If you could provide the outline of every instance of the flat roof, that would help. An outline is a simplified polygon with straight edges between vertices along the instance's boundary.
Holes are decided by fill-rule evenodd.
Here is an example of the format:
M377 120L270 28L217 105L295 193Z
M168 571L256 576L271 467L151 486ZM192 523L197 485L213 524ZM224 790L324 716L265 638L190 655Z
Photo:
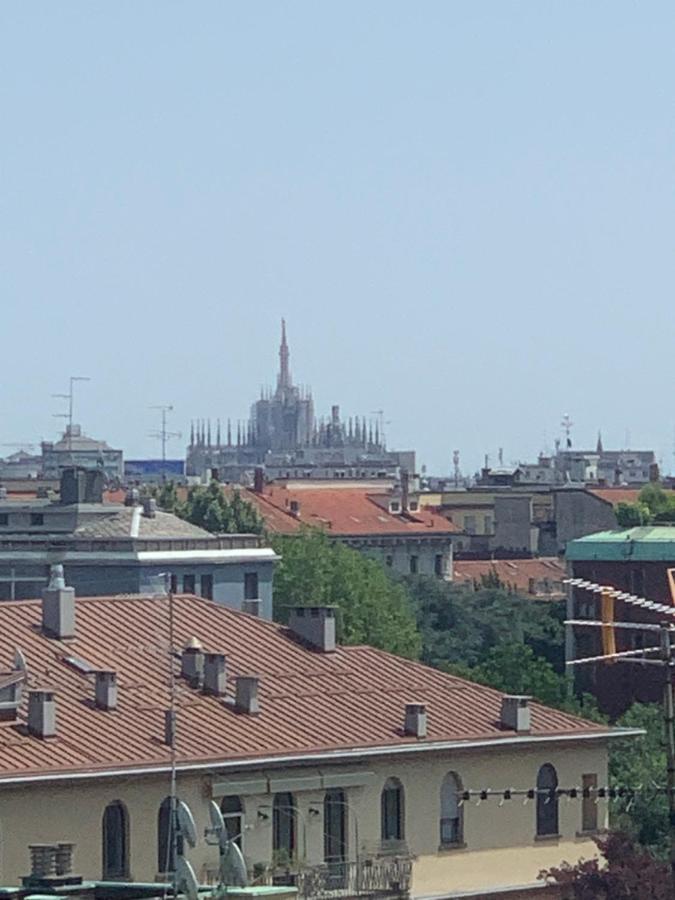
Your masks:
M566 559L573 561L595 560L600 561L654 561L675 562L675 525L652 525L598 532L569 542L567 546Z

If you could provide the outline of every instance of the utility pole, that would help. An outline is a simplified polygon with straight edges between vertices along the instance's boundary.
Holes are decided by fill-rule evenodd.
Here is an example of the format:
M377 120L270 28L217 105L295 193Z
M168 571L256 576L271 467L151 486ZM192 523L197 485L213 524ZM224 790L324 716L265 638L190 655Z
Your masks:
M161 430L157 432L153 432L150 436L161 441L162 453L162 475L165 476L166 464L166 449L167 441L173 438L181 438L181 432L172 432L167 430L167 413L174 411L172 405L156 405L149 408L161 411Z
M673 657L671 636L672 632L669 623L661 623L660 642L665 673L663 706L664 710L664 724L667 760L667 783L669 816L671 877L675 888L675 715L673 691Z

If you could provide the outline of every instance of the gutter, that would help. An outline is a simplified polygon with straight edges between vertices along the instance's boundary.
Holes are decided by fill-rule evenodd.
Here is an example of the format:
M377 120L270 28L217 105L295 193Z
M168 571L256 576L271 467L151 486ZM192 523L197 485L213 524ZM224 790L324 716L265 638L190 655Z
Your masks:
M616 728L598 733L536 736L527 735L504 738L461 741L438 741L419 744L368 747L310 753L300 753L278 756L257 757L222 762L178 763L175 770L180 773L236 771L253 768L302 764L329 764L334 762L355 761L381 756L394 756L451 750L458 751L477 749L499 749L504 746L517 748L584 741L592 741L641 736L647 733L642 728ZM91 781L96 779L171 773L171 765L166 763L160 765L140 766L89 771L54 773L8 777L0 777L0 786L47 782Z

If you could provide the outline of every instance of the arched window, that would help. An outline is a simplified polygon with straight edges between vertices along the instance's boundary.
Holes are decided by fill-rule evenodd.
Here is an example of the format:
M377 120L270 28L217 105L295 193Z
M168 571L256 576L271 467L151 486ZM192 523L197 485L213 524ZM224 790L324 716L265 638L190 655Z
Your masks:
M128 878L129 872L129 859L128 854L129 844L128 813L123 803L116 801L111 803L105 808L102 823L102 849L103 869L102 873L104 879Z
M460 798L462 790L461 782L456 773L450 772L444 778L441 786L440 799L440 845L458 844L463 842L463 809L460 805Z
M277 861L281 860L284 863L294 858L296 845L296 821L294 796L290 793L279 793L274 796L273 807L273 851Z
M182 837L177 834L174 842L174 832L175 822L172 822L171 797L166 797L161 803L158 814L158 827L157 831L158 841L158 872L163 874L173 872L175 868L175 862L174 843L176 852L180 855L183 851Z
M404 809L404 792L401 782L395 778L389 778L385 783L381 796L381 841L403 841L405 832L404 823L405 814Z
M555 768L549 764L545 764L539 770L537 778L536 836L550 836L558 834L559 826L559 806L557 793L558 779Z
M223 817L228 838L236 843L242 849L243 820L243 808L239 796L224 796L221 802L221 810Z

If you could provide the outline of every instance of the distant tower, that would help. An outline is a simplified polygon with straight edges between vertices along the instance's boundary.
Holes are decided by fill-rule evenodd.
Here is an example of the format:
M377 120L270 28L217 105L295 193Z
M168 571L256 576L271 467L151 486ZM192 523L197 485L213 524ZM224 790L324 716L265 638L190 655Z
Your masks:
M281 322L282 330L281 343L279 351L280 365L277 384L277 392L280 394L290 390L292 385L289 363L289 350L287 342L286 333L285 319L282 318Z
M571 430L574 423L568 413L564 413L562 420L561 425L565 433L565 438L566 448L569 449L572 447L571 434Z
M596 447L596 453L602 456L603 452L603 446L601 433L602 432L598 431L598 435Z
M460 455L459 450L453 450L453 460L454 482L455 486L458 487L460 482L461 477L460 468Z

